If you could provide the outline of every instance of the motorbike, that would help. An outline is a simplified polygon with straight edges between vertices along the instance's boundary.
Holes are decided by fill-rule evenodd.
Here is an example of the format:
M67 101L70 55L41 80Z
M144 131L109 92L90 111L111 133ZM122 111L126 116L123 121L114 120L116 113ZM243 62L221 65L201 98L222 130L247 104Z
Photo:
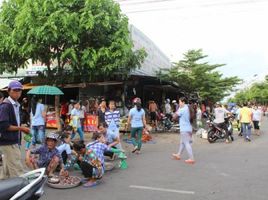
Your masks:
M171 118L162 113L160 113L158 119L158 131L175 131L179 130L179 124L177 123L172 122L170 119Z
M36 200L40 198L44 193L44 186L48 177L45 174L45 168L39 168L41 169L34 170L22 175L19 177L12 178L5 180L1 180L0 183L0 199L3 200Z
M210 116L208 122L207 120L208 127L209 125L208 136L208 141L209 143L213 143L217 141L215 140L221 139L225 139L226 134L230 135L228 139L232 141L234 140L233 135L233 126L232 124L233 116L229 116L225 118L225 123L227 127L227 132L228 130L227 134L226 131L218 126L218 124L214 123L213 119L214 118Z

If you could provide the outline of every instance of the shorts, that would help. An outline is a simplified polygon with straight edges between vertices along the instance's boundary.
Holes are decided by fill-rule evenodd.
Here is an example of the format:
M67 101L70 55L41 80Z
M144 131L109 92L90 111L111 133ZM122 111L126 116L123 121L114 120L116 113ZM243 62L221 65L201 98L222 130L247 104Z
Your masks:
M150 112L150 115L151 121L156 121L157 119L157 117L156 112Z
M253 121L254 128L255 130L259 130L260 129L259 125L259 121Z

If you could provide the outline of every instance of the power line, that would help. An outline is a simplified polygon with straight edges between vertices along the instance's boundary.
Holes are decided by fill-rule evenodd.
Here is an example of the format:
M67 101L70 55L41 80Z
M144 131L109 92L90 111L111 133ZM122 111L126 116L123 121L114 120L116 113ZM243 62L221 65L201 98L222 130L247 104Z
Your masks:
M156 7L158 6L151 8L153 7L146 9L139 9L139 8L132 10L126 10L125 12L126 14L137 13L149 12L160 11L176 10L188 8L205 7L216 7L223 6L242 5L248 4L248 5L264 3L268 3L266 0L251 1L249 0L239 0L241 1L236 1L220 2L210 1L204 2L201 4L197 3L185 6L186 5L176 6L171 6L170 4L165 7ZM178 1L176 0L153 0L145 1L147 0L140 1L138 2L133 0L132 4L133 3L136 3L137 5L142 4L154 4L156 5L160 3L173 2ZM128 6L128 5L121 4L122 7L132 7L133 5ZM183 1L188 3L191 1ZM117 0L120 2L122 2L122 0L121 1Z

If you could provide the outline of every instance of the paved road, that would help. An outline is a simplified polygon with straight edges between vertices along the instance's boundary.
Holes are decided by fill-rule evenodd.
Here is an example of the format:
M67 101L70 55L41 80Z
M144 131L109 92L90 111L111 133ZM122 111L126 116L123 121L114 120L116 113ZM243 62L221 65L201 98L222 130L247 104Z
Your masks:
M266 134L268 129L268 119L263 122L263 135L259 137L253 135L253 140L249 143L244 141L236 135L235 140L232 144L227 144L220 142L213 144L208 144L206 140L195 138L194 143L194 151L197 162L192 166L187 165L182 161L175 161L170 158L171 153L177 150L178 135L174 134L166 134L155 137L157 142L156 144L145 144L141 155L133 155L129 154L128 163L130 167L126 170L117 170L107 173L103 179L103 183L94 188L86 189L82 187L68 190L57 190L46 187L46 195L41 199L52 200L82 200L86 199L103 200L107 199L112 200L176 200L180 199L187 200L222 200L226 199L243 200L268 200L268 161L267 157L268 147L268 135Z

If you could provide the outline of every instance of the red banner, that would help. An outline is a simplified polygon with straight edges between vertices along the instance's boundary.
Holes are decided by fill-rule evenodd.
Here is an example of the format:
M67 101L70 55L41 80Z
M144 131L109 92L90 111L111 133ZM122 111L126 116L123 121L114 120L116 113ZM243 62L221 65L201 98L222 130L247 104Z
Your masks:
M96 131L97 129L97 117L96 115L86 114L86 116L84 126L84 131L89 132Z

